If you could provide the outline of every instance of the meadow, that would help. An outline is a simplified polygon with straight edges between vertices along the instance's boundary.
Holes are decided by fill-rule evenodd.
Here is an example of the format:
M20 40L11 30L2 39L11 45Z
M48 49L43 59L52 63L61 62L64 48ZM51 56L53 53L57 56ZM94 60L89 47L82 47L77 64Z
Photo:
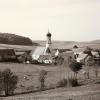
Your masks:
M78 75L78 79L80 86L76 87L70 87L60 88L56 88L57 82L62 79L65 78L69 77L73 75L73 72L69 69L67 65L65 66L42 65L28 64L10 63L1 63L0 66L0 70L5 70L3 69L10 68L17 76L18 74L19 79L18 83L17 88L15 91L16 96L4 97L0 97L0 100L67 100L69 98L74 98L71 100L99 100L100 98L99 94L100 92L100 88L99 90L100 84L100 71L97 79L94 74L93 69L90 70L90 79L85 79L83 73L82 75L82 70L80 71ZM46 84L45 82L46 87L52 88L49 90L48 90L41 92L40 91L34 92L34 90L38 90L40 85L38 80L39 74L41 70L46 70L48 73L46 79ZM96 98L94 99L89 99L91 98Z
M73 73L66 64L61 66L47 65L30 64L14 63L10 62L6 63L1 62L3 63L0 63L0 71L5 70L3 69L9 68L17 75L19 79L18 81L17 88L15 91L15 94L17 95L6 97L0 97L0 100L69 100L70 97L73 100L100 100L100 80L100 69L99 72L98 78L96 78L94 72L92 68L90 70L90 79L85 79L83 74L82 71L82 69L78 74L78 81L80 85L81 86L75 87L69 87L57 88L56 86L58 81L64 78L67 78L73 76ZM46 70L47 72L46 80L45 84L47 88L50 88L50 90L42 91L36 91L40 89L39 88L40 84L38 78L39 78L39 74L41 70ZM35 46L26 46L10 45L0 44L0 48L13 48L17 50L22 50L23 47L23 50L34 50L35 48ZM68 48L73 46L73 44L69 44L69 47L66 47L66 42L60 43L59 46L57 41L56 46L58 45L59 48L63 48L61 47L64 46L64 48ZM98 44L92 44L90 43L91 46L95 48L99 48L100 45ZM85 46L88 45L87 42ZM80 45L83 46L85 45Z

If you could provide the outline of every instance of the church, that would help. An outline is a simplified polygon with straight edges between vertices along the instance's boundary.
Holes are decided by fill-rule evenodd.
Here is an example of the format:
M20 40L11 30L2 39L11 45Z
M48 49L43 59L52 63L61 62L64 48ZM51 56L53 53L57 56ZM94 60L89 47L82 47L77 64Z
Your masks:
M36 50L32 51L31 55L32 57L33 62L34 61L38 61L40 63L44 63L48 64L52 63L52 45L51 38L51 34L48 30L48 33L46 35L47 40L46 41L46 46L43 46L45 47L40 46L34 49Z

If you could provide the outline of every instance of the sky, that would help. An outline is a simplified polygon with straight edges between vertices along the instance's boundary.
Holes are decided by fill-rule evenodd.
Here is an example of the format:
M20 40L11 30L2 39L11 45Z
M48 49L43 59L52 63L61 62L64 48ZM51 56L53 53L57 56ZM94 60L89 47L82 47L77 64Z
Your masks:
M0 0L0 32L5 33L3 32L9 33L13 33L19 35L25 36L30 38L33 40L45 40L46 38L46 33L48 32L48 28L52 35L52 40L69 41L89 41L93 40L100 39L100 0Z

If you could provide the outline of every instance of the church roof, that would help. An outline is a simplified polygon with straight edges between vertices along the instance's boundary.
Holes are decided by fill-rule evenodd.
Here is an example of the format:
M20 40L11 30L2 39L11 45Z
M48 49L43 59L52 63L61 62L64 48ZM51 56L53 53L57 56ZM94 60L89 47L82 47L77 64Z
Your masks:
M39 59L37 60L42 60L40 59L44 60L51 59L53 58L49 55L40 55Z
M47 54L51 53L50 49L48 47L46 50L46 53L49 53Z
M32 54L37 55L43 55L45 51L45 47L37 47L33 52Z

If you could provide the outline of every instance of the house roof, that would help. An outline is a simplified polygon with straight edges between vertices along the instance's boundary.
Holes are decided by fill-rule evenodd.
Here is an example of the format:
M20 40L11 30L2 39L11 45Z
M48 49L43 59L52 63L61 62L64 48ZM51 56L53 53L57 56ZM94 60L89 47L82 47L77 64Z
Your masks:
M78 58L82 59L86 58L88 54L81 53L83 54L79 54Z
M71 50L75 53L84 52L85 50L85 48L75 48L77 49L73 49Z
M17 56L25 54L25 52L15 52L15 53Z
M79 62L86 59L88 56L88 54L81 53L80 55L79 53L77 60L76 58L77 62Z
M15 56L15 52L14 49L0 49L0 56Z

